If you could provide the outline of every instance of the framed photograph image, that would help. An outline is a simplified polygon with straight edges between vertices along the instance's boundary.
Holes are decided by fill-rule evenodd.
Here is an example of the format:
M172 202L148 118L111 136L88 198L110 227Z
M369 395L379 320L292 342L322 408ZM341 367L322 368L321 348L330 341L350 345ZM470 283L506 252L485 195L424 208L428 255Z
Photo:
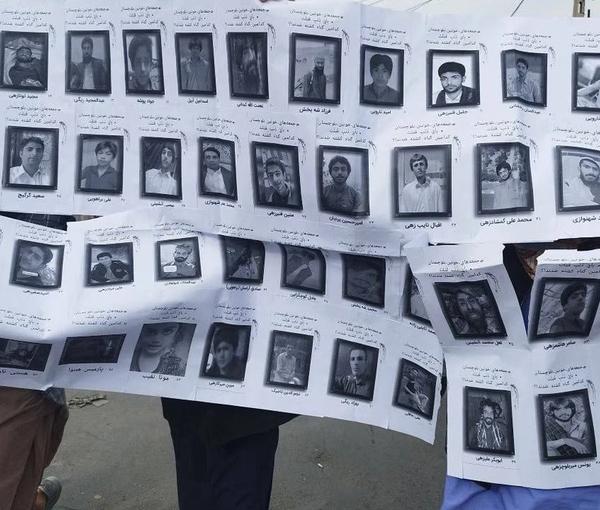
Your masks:
M121 195L123 190L123 176L124 144L123 136L117 135L106 135L80 134L78 138L78 168L76 187L77 191L88 193Z
M304 34L292 33L290 47L291 54L290 63L289 102L296 102L330 104L340 104L341 92L341 65L342 55L341 50L342 42L340 38Z
M245 98L268 99L269 95L268 68L268 36L266 32L228 32L227 37L227 44L229 71L230 94L232 98Z
M361 44L360 103L364 105L377 106L402 107L403 103L404 55L404 50L377 47Z
M111 334L107 335L84 336L72 337L67 337L58 365L73 364L116 364L126 335L124 334Z
M357 217L368 216L370 212L369 197L369 158L368 149L330 146L319 146L317 167L319 172L318 179L320 186L320 210L340 215Z
M156 242L157 280L198 279L201 275L201 270L199 248L198 237L193 237L164 240Z
M503 96L503 101L516 101L530 105L545 107L547 103L547 54L527 52L516 50L503 50L501 56Z
M477 158L476 162L477 174L477 215L485 215L534 211L533 187L529 147L517 142L500 142L494 143L477 144Z
M429 420L432 420L435 400L435 394L437 379L435 375L417 364L405 359L401 359L399 369L396 390L393 404L401 408L406 409Z
M66 38L66 91L70 93L85 94L110 94L112 90L111 83L111 68L110 35L108 30L89 30L85 31L68 31Z
M12 31L2 31L2 52L1 56L2 66L2 88L27 91L48 91L48 68L49 50L48 33Z
M222 379L240 382L244 381L251 337L251 326L216 322L211 325L206 343L200 376L208 378Z
M216 95L216 87L214 57L213 35L209 32L197 33L175 33L175 44L177 67L178 89L179 94L191 95L210 96Z
M298 146L259 142L252 142L251 147L252 166L255 188L255 203L260 206L282 209L289 209L302 210L302 200L298 151Z
M174 200L182 200L182 177L181 170L182 148L180 139L168 138L141 137L140 145L141 181L142 185L141 196L146 197L153 197Z
M95 286L118 285L134 282L133 251L133 242L124 242L126 243L101 244L87 244L87 259L86 286Z
M221 236L224 258L225 271L224 280L227 282L241 282L259 284L263 282L265 259L265 247L262 242L254 240Z
M577 111L600 112L600 105L598 99L600 88L600 53L591 53L575 52L573 56L572 87L572 110Z
M407 147L396 147L393 154L394 162L394 188L395 217L399 218L440 217L450 217L452 213L452 145L442 145Z
M581 211L591 211L600 209L600 151L567 146L556 146L557 174L558 212Z
M541 442L542 456L545 461L559 461L592 458L597 456L594 427L588 392L587 388L559 393L538 395L538 405L541 427Z
M480 84L479 61L479 50L429 50L427 56L427 69L428 73L427 80L428 89L427 98L427 108L463 108L469 106L476 106L480 104Z
M537 306L534 310L529 330L530 340L553 339L571 337L588 338L596 316L600 299L600 280L583 278L549 278L543 277L540 281L537 292L536 299Z
M290 288L318 294L324 294L326 286L326 263L325 258L321 250L289 245L281 245L283 258L281 287Z
M4 175L3 184L7 188L50 190L57 190L58 177L59 128L38 128L7 126L6 131L4 152L5 152Z
M39 343L22 341L4 338L0 338L0 368L4 368L26 370L41 372L45 371L52 345L48 343Z
M434 287L441 309L455 339L459 340L473 338L506 338L506 330L494 296L487 280L479 280L475 281L455 282L434 282Z
M162 46L160 30L156 29L123 30L123 42L125 63L126 93L138 95L164 95L165 91L164 84L164 71L162 55Z
M367 401L373 401L379 351L378 348L337 338L335 345L333 367L329 389L330 393Z
M18 239L15 245L10 283L16 285L27 287L45 289L60 288L62 280L64 245L53 245Z
M407 273L405 281L404 296L404 316L431 327L431 324L415 279L410 268L407 268Z
M386 258L358 255L342 254L343 270L343 298L364 303L373 306L383 308L385 304Z
M313 336L276 330L271 333L271 341L266 383L270 385L294 388L300 390L305 390L308 386L313 343Z
M236 163L235 142L223 139L200 137L199 142L200 164L200 195L207 196L215 196L237 201L238 196L237 192Z
M485 388L466 387L465 389L464 417L465 427L465 451L485 452L496 455L515 455L511 391Z

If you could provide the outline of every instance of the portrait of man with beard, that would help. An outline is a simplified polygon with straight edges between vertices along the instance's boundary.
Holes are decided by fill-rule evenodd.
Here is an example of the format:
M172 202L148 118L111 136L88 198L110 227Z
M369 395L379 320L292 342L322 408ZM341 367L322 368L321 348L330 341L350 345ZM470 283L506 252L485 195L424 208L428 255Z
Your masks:
M21 32L3 32L3 78L2 83L4 88L23 90L36 90L43 91L47 90L48 80L48 34Z
M199 278L201 274L198 241L197 237L164 240L157 243L158 261L158 280L188 279Z
M66 86L68 92L87 93L111 93L110 68L110 40L108 31L70 31L67 35L67 65L68 72Z
M557 152L559 195L558 211L568 211L595 210L600 209L600 152L595 150L564 146L557 146Z
M231 97L268 99L269 95L268 80L268 57L267 32L249 32L247 33L227 33L227 43L229 67L230 91Z

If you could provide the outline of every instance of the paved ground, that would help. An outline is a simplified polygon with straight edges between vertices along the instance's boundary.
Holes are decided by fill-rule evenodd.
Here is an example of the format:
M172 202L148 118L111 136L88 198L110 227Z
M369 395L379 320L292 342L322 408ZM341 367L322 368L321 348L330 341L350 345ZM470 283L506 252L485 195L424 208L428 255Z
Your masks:
M434 510L439 508L445 466L444 441L445 420L440 420L436 447L398 433L343 421L300 417L282 428L272 500L272 510L387 510L391 509ZM64 481L63 497L56 510L177 510L173 459L167 424L162 418L159 399L108 393L109 404L98 408L91 406L73 409L62 446L48 473L58 476ZM69 395L85 395L85 392L70 392Z

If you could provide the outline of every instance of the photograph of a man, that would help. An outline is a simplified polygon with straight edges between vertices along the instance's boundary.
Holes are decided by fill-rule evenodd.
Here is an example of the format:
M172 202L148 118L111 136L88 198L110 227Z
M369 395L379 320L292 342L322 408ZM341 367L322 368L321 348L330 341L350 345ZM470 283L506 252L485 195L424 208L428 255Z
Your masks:
M201 274L198 241L197 237L167 240L157 242L159 268L158 273L158 280L186 279L195 278L199 278Z
M160 95L164 94L164 83L161 40L160 30L124 30L123 35L126 76L126 92L134 94L149 94Z
M589 149L582 149L574 147L557 146L559 169L559 211L593 210L600 209L600 152Z
M361 89L360 100L361 104L381 106L402 106L403 97L403 72L404 54L403 50L380 48L367 45L361 45Z
M3 67L2 87L20 90L29 90L46 91L48 86L48 33L16 32L5 31L2 35Z
M516 50L507 50L502 52L502 63L504 100L515 100L528 104L542 106L546 106L547 61L547 54L523 52Z
M321 210L343 215L354 216L367 216L369 212L369 173L368 150L364 149L340 147L330 147L320 146L319 151L319 158L321 162Z
M133 269L133 242L104 245L88 244L88 262L87 283L89 286L112 285L133 282L134 278Z
M216 94L213 45L212 33L175 33L175 39L178 67L178 74L179 92L183 94L212 95Z
M110 56L110 39L108 31L79 32L71 31L67 35L67 66L68 71L67 82L67 92L111 93L110 67L111 63Z
M265 99L269 98L268 69L268 37L266 32L241 32L237 33L229 32L227 36L227 42L229 66L230 92L232 97L241 97Z
M58 129L46 128L33 129L8 126L5 150L6 161L4 183L5 187L24 188L33 188L54 190L57 186L58 156L58 139L59 133Z
M537 287L535 311L530 329L530 339L570 337L571 336L584 338L589 336L596 314L600 299L600 280L579 278L541 278Z
M182 195L181 172L181 140L177 139L142 137L141 141L142 153L143 189L142 195L145 196L176 199L181 199Z
M291 45L292 58L291 63L289 101L339 104L340 100L341 70L341 39L321 36L293 33Z
M506 336L506 331L495 299L487 280L463 282L435 282L434 287L444 315L453 334L456 339L484 337L484 338L493 337L501 338Z
M548 460L561 460L581 458L596 458L596 450L595 437L587 388L563 393L538 395L540 413L542 417L543 445L543 459Z
M263 243L255 240L221 236L225 260L225 281L234 281L252 283L262 283L264 274L265 254L265 247Z
M282 286L285 287L323 294L325 293L326 271L326 265L323 253L319 250L302 247L287 245L282 245L283 257L283 265Z
M479 51L454 51L430 50L428 54L430 81L429 107L452 107L471 106L480 104L479 87ZM434 73L439 80L439 86L434 84Z
M205 377L238 381L244 380L252 326L221 323L213 323L210 329L204 357L204 361L201 375Z
M572 110L591 111L595 112L600 111L600 106L599 102L600 94L600 55L597 53L585 53L577 52L573 54L572 100Z
M37 288L56 288L61 287L63 254L64 246L50 245L36 242L21 240L17 240L15 247L15 257L11 279L11 283L23 286Z
M293 387L297 389L306 389L308 385L309 372L312 353L313 336L276 330L272 332L272 341L270 357L270 364L266 383L274 385Z
M386 262L385 258L358 255L342 254L343 268L343 294L344 298L365 303L372 306L380 307L384 307L385 303L385 290Z
M235 155L235 144L233 141L211 138L200 138L199 142L201 162L200 171L200 195L213 195L237 200L236 166Z
M371 401L373 400L379 349L373 347L340 339L337 339L336 346L334 353L335 358L332 376L330 384L330 393Z
M255 182L257 204L276 208L293 209L302 210L302 205L299 164L298 159L298 147L287 145L257 142L252 142L253 168Z
M107 194L118 194L122 193L123 179L122 169L123 165L123 136L117 136L79 135L80 148L79 153L79 174L78 191Z
M495 454L514 455L514 446L511 401L510 391L466 387L466 404L465 412L467 436L466 441L466 450L487 452Z
M399 147L394 150L395 170L398 191L396 217L434 217L449 216L451 212L451 145L446 145L403 148Z

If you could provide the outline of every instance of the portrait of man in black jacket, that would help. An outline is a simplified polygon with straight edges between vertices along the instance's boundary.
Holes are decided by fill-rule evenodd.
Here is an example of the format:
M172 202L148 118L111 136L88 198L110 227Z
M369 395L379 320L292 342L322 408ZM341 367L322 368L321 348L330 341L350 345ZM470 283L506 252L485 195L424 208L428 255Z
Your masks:
M112 245L96 246L88 245L89 257L91 269L88 275L88 285L94 286L99 285L105 285L125 283L129 283L133 281L133 268L132 243L113 244Z

